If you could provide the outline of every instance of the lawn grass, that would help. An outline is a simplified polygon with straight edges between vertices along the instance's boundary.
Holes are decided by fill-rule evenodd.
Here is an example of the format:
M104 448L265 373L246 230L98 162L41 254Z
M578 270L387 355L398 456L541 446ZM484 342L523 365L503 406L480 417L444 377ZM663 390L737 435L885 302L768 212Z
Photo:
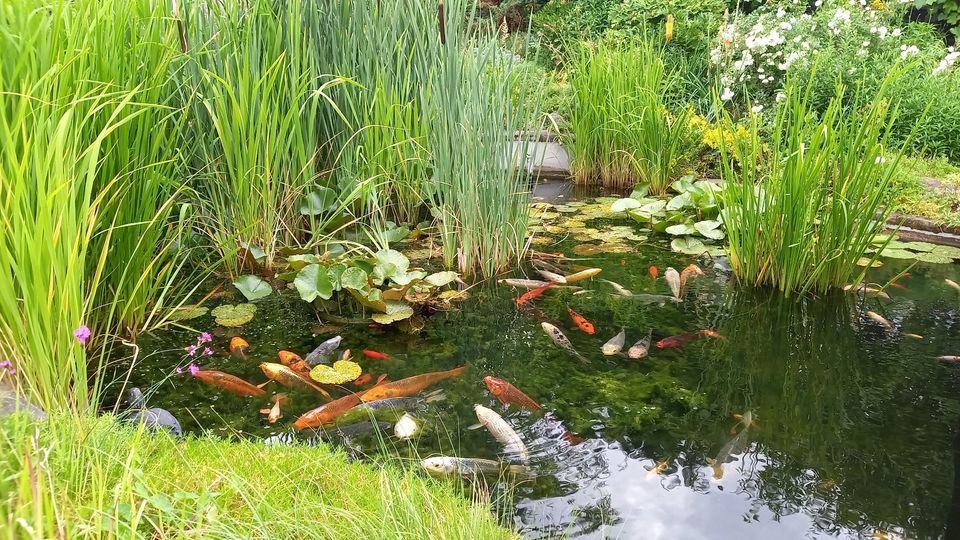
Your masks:
M960 214L954 208L960 206L960 168L943 158L908 157L902 160L900 169L891 184L893 210L898 213L928 218L939 224L960 227ZM921 181L925 177L936 179L943 186L942 190L932 189Z
M469 502L456 494L451 484L396 467L346 462L346 455L323 446L266 446L262 442L201 438L176 439L118 425L114 417L82 418L63 416L39 424L20 416L0 420L0 538L447 538L456 539L515 538L513 533L498 525L488 506Z

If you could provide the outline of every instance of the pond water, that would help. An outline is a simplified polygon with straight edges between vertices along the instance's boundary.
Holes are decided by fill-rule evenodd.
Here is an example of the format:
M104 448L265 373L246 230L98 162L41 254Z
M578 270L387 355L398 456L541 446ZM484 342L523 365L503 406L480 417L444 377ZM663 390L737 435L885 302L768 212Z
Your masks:
M577 295L570 289L551 290L532 303L536 310L519 310L512 299L523 293L505 285L476 287L460 311L433 313L420 336L355 323L338 328L318 327L314 311L291 292L262 299L255 319L238 331L252 345L247 360L226 353L230 330L214 332L214 356L202 359L203 368L224 370L256 383L265 381L258 362L274 360L279 348L305 354L334 333L343 335L343 348L376 350L392 355L390 360L359 359L366 372L395 379L468 364L467 374L435 385L446 397L416 414L426 429L416 442L397 441L389 428L382 438L327 433L321 436L357 456L386 450L406 460L440 454L499 459L504 448L484 429L470 429L477 421L472 405L481 404L500 412L528 444L535 478L514 485L512 504L499 510L525 537L628 538L940 538L960 534L960 501L955 499L955 460L960 459L958 365L937 361L935 356L960 354L960 297L942 281L958 276L954 265L917 265L888 300L851 294L793 300L735 285L723 259L677 255L655 236L630 252L578 257L577 264L603 268L600 277L578 284L592 293ZM282 420L270 425L259 409L269 406L269 397L241 398L207 386L185 374L171 375L197 332L174 330L140 337L141 354L135 366L118 365L113 376L150 391L149 405L168 408L188 431L294 441L292 422L303 412L320 404L314 395L292 392ZM654 339L709 328L725 338L699 340L679 349L656 349L643 361L601 354L600 347L625 327L628 347L652 329ZM636 293L670 294L665 279L650 279L649 266L681 268L697 262L707 275L693 279L683 303L649 304L614 295L607 278ZM507 379L545 407L546 413L503 408L481 380L486 374ZM584 364L552 343L540 328L545 319L563 330L590 364ZM883 283L908 265L904 260L886 260L884 266L870 270L870 280ZM593 336L576 329L567 312L568 305L597 326ZM736 415L749 411L757 425L732 433ZM896 331L887 331L864 314L871 309L891 320ZM569 238L543 250L567 252L579 242ZM211 318L189 320L196 331L214 328ZM722 477L708 461L720 457Z

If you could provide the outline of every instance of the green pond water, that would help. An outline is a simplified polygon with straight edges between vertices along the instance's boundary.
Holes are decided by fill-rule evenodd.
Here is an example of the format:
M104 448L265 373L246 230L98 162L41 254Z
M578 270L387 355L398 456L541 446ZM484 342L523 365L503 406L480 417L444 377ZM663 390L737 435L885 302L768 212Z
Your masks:
M504 449L485 429L468 429L477 422L472 405L480 403L501 413L528 444L535 479L515 484L512 503L498 511L526 537L635 538L947 538L960 536L960 502L954 495L960 412L958 365L935 361L935 356L960 354L960 296L942 280L958 276L954 265L917 265L889 301L851 294L793 300L735 285L724 261L672 254L666 242L655 237L630 253L580 257L579 264L604 268L601 276L638 293L670 294L665 280L651 280L647 268L699 264L707 275L692 280L683 304L648 304L612 295L613 288L599 279L578 283L593 293L575 296L571 290L551 290L533 303L537 310L519 310L512 299L523 293L506 286L475 287L460 311L433 313L420 336L353 323L338 330L345 348L390 353L391 361L356 357L366 372L395 379L469 364L467 375L437 384L447 398L416 414L426 429L416 442L397 441L387 428L382 445L366 426L318 435L360 457L383 450L409 460L440 454L497 459ZM188 321L194 330L174 330L141 336L137 365L116 363L114 377L150 391L149 405L169 409L189 432L264 438L269 443L316 442L317 435L292 432L297 415L322 403L315 396L270 386L263 398L241 398L172 372L199 331L214 331L214 356L199 360L203 368L223 370L260 384L259 361L274 361L279 348L305 354L333 334L323 332L311 307L289 292L259 300L256 318L240 329L216 329L210 316ZM643 361L602 355L600 347L624 327L628 347L652 329L654 339L709 328L726 338L698 340L681 349L656 349ZM481 381L488 374L508 380L543 405L546 413L503 408ZM707 462L731 447L735 414L751 411L757 425L738 435L719 480ZM585 365L553 344L540 328L543 319L559 326L590 363ZM292 396L281 420L272 426L261 413L273 391L286 391ZM882 282L907 266L907 261L891 260L870 272L870 281ZM252 345L247 360L226 352L229 336L238 334ZM569 305L598 328L593 336L577 330L566 311ZM867 309L883 314L897 328L892 333L865 316ZM546 250L566 251L578 243L569 239ZM654 467L666 459L668 465L658 474ZM215 299L210 306L235 300Z

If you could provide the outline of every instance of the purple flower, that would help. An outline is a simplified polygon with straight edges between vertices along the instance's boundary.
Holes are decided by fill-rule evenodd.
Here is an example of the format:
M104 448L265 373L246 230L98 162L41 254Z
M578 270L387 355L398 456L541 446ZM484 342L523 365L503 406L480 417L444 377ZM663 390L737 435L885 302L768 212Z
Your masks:
M202 344L203 343L208 343L212 341L212 337L210 333L206 332L204 332L199 335L197 339L198 343Z
M10 375L15 375L17 371L15 368L8 368L6 372Z
M191 345L187 347L184 348L189 356L195 356L197 352L199 346L195 345Z
M91 336L91 331L86 325L82 325L77 329L73 333L76 338L81 344L85 344Z
M177 374L182 374L183 372L183 371L182 367L178 366L176 366L174 370L174 373Z
M198 366L195 364L191 363L188 367L190 374L195 376L200 370Z
M0 369L10 368L12 363L8 360L2 360L4 361L0 361Z
M211 348L207 347L206 346L203 350L203 355L207 356L211 356L215 353L214 352Z

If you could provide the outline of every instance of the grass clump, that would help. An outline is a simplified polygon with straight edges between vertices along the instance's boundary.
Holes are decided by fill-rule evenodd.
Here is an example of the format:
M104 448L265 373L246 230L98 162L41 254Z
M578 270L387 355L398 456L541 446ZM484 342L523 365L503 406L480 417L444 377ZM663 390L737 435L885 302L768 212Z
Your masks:
M664 194L674 178L675 167L681 155L681 144L687 132L686 113L672 114L668 111L664 98L674 80L664 66L662 53L651 40L640 39L624 44L601 43L595 46L584 45L575 55L571 63L570 82L573 94L573 104L570 121L573 138L569 143L572 172L577 183L597 183L611 187L630 187L638 183L647 184L652 194Z
M960 204L960 168L943 158L904 157L895 177L891 181L892 202L895 212L928 218L941 225L960 226L960 214L956 211Z
M111 416L98 418L57 417L46 423L33 423L21 416L0 419L0 527L6 538L175 538L190 537L213 538L515 538L511 532L498 526L488 507L461 499L447 484L390 466L345 463L346 456L322 446L268 446L254 441L230 441L212 438L178 440L139 429L119 427Z
M810 87L787 81L783 100L776 105L768 146L761 143L759 120L754 114L751 135L734 151L722 146L722 173L727 186L720 196L723 204L722 217L728 234L730 262L737 280L757 286L770 285L787 294L819 293L857 281L865 270L856 264L880 232L890 212L888 186L900 160L899 153L890 158L884 154L891 124L896 120L896 111L885 97L886 83L876 95L867 96L857 91L845 106L846 91L838 84L834 98L821 117L811 108ZM738 165L732 155L741 158Z

